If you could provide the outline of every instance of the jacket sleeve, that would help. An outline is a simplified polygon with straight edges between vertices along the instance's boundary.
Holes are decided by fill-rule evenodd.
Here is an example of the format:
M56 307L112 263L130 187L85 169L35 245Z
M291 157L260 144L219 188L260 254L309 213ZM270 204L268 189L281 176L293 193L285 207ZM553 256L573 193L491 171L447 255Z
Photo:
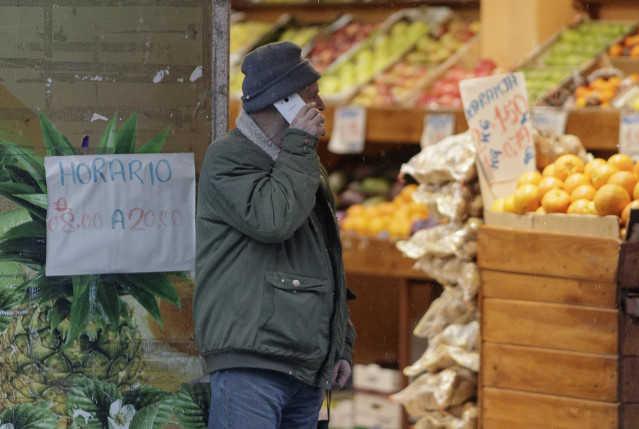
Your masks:
M235 150L225 150L217 154L210 167L210 187L212 196L216 201L217 213L221 216L223 221L254 239L263 242L275 243L285 241L306 221L315 204L315 194L320 182L320 163L315 150L318 139L303 131L289 128L285 133L283 146L274 165L270 169L264 168L264 162L254 162L255 155L239 153Z
M355 329L350 319L349 318L346 328L346 336L345 341L344 352L341 358L347 360L352 368L352 351L356 335Z

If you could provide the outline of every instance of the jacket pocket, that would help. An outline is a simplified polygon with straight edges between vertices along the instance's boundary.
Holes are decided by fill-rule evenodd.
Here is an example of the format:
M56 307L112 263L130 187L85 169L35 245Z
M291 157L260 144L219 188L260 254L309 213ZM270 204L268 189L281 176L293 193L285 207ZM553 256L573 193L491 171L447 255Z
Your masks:
M325 279L306 277L293 274L275 271L267 272L261 313L262 321L262 328L259 335L261 343L269 348L269 352L281 355L298 357L302 354L324 355L328 347L327 331L330 318L330 299L327 295L329 291L329 280Z

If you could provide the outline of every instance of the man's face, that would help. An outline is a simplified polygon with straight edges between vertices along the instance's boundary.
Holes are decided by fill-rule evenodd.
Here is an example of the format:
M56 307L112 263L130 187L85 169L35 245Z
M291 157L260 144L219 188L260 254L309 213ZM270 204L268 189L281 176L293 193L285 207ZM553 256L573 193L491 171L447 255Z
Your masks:
M315 102L317 110L323 111L326 106L323 101L319 95L319 86L317 82L314 83L299 91L299 94L303 100L307 103L311 102Z

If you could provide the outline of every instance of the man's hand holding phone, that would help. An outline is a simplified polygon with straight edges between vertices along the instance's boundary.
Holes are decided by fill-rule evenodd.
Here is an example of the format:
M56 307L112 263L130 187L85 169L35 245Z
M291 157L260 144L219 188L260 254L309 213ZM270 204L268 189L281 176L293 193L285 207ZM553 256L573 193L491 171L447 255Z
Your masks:
M279 101L273 104L290 124L291 128L299 129L317 137L324 136L326 131L324 127L324 117L316 107L316 102L306 103L298 94L294 94Z

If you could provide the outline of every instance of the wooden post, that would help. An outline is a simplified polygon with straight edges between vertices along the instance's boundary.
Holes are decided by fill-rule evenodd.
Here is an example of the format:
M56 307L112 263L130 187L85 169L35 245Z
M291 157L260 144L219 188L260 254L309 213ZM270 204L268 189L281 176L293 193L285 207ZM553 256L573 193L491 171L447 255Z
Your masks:
M577 11L573 8L571 0L529 0L523 1L501 0L482 0L480 8L481 32L481 43L480 48L482 57L492 59L503 68L509 69L515 66L530 53L538 47L546 40L562 28L569 24L577 15Z

